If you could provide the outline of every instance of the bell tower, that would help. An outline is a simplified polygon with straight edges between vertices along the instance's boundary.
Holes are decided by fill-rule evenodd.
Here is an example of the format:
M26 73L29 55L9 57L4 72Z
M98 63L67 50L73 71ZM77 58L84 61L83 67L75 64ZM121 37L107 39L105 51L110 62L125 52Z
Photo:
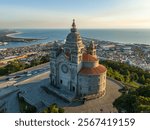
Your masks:
M66 55L69 55L69 58L71 62L76 64L80 64L80 63L82 60L82 56L84 48L84 44L83 43L80 35L78 31L77 30L76 26L75 19L73 19L72 28L69 30L71 31L68 35L66 39L66 44L64 46L64 51Z
M82 39L78 31L76 26L75 19L73 19L72 25L70 26L72 26L70 30L70 32L67 36L66 38L66 42L63 47L64 48L64 52L66 56L67 56L69 61L68 60L70 67L70 75L71 73L70 82L70 91L72 91L76 93L77 93L78 89L77 90L78 83L77 79L77 75L80 70L82 66L82 56L84 48L84 43L83 45Z
M95 41L91 41L91 42L88 48L87 49L87 53L91 55L96 58L97 57L96 52L96 46L94 42Z

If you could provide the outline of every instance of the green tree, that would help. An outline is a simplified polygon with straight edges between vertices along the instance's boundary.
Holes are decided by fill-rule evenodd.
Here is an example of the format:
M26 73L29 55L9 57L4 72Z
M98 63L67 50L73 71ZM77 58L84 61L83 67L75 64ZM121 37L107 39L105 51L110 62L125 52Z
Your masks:
M2 76L8 74L8 72L5 67L0 67L0 76Z
M121 75L122 74L128 76L130 76L130 74L129 70L126 69L126 70L121 69L122 71Z
M118 71L114 71L114 78L119 81L124 81L124 79L123 75L121 75Z
M36 66L40 64L40 59L33 59L30 63L31 67Z
M138 98L134 95L128 94L123 94L122 96L115 100L116 101L112 104L118 109L119 112L126 112L131 113L136 111L135 108L136 110L136 105L137 103L136 98Z
M21 62L17 60L9 62L7 66L5 66L5 68L8 73L8 74L19 71L24 69L25 67L24 63Z
M132 90L130 89L128 93L124 94L122 94L119 98L114 101L113 105L117 108L119 112L150 112L150 85L146 85L148 86L143 86L136 89L132 89Z
M139 96L138 99L141 104L146 105L150 105L150 97Z
M146 78L145 80L145 84L148 85L150 84L150 78Z
M136 91L138 96L150 97L150 85L146 85L148 86L143 86L138 88Z
M150 105L144 105L142 104L137 107L138 112L140 112L149 113L150 111Z
M137 81L138 81L139 78L136 72L134 75L134 80Z
M59 108L56 103L51 104L50 106L43 110L44 113L64 113L64 109L63 108Z
M126 83L130 82L130 76L126 75L124 77L125 82L128 82Z
M141 77L140 76L138 81L140 82L138 83L145 84L145 78L143 74Z
M125 63L122 63L114 61L101 61L101 64L103 64L107 67L108 71L108 73L107 71L108 76L112 77L116 79L120 79L119 80L123 79L122 77L121 79L119 78L114 76L115 71L116 71L122 75L124 76L125 79L124 81L128 81L128 77L125 77L125 76L129 76L130 74L130 81L138 82L139 83L144 85L149 84L150 84L150 74L149 72L137 67L129 65ZM112 69L109 69L110 68Z
M113 71L111 67L108 67L108 70L107 75L111 77L113 76Z
M40 59L40 63L44 63L49 62L50 58L50 56L48 55L44 55L46 56L42 56Z

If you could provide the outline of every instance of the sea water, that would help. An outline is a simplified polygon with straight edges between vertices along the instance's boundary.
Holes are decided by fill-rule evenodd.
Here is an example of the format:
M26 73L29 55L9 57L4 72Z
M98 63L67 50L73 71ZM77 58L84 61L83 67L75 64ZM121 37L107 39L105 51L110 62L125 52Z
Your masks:
M79 31L81 36L84 37L101 40L105 41L109 41L116 42L124 44L135 44L133 43L140 44L146 44L150 45L150 29L81 29L77 31ZM13 31L19 32L20 33L15 33L10 36L12 36L18 38L33 38L42 39L40 40L34 41L26 43L27 42L10 42L6 45L2 46L0 46L0 48L5 48L16 47L25 46L42 43L45 43L56 40L64 40L66 37L69 32L70 34L70 29L14 29Z

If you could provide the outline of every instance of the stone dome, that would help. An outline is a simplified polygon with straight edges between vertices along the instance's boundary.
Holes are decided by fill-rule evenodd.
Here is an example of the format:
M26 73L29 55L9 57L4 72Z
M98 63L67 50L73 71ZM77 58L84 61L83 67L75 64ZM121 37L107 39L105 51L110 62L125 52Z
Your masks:
M66 39L66 42L69 43L75 43L82 40L80 34L76 32L72 32L70 33L69 33Z
M73 43L83 42L82 41L80 34L77 32L76 23L75 25L75 20L73 20L73 22L72 26L71 31L68 35L66 39L66 43L72 44Z

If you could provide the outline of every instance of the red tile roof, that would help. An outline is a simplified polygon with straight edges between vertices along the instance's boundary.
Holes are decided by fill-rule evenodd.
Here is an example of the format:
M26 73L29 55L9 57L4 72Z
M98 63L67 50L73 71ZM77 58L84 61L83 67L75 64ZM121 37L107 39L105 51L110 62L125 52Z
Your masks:
M84 68L84 67L80 70L79 74L90 75L99 75L103 73L107 70L106 67L100 64L98 67L90 68Z
M82 61L85 62L92 62L97 61L97 58L96 58L89 54L84 53L82 56Z

